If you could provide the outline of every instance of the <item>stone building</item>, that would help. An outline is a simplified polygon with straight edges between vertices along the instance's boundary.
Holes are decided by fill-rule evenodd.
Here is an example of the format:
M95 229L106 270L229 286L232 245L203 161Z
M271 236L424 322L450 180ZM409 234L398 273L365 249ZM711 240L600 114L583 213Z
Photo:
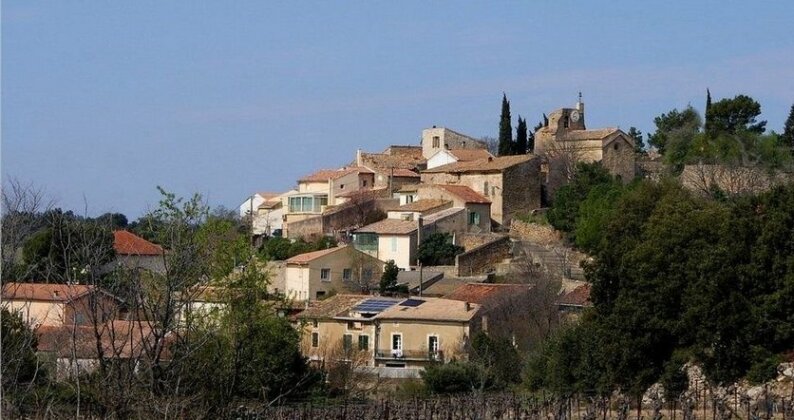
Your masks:
M512 156L497 157L465 162L458 162L422 171L422 184L441 185L458 185L467 187L490 201L492 224L501 225L509 225L510 221L518 214L524 213L540 207L541 188L540 169L540 159L533 155L516 155Z
M422 130L422 139L421 141L422 155L425 159L429 159L438 152L442 150L461 149L487 149L486 143L482 141L466 135L459 133L447 128L434 126L430 128Z
M422 149L418 146L391 145L380 153L368 153L358 149L356 155L355 166L367 168L374 172L374 188L390 187L394 190L399 189L401 186L419 182L419 176L417 171L425 167L426 160L422 155Z
M635 174L635 163L634 142L632 138L618 128L587 129L585 125L585 110L581 97L574 108L562 108L549 113L548 124L535 132L535 154L544 157L544 168L546 183L553 185L552 189L556 189L557 178L562 178L559 182L564 183L572 174L573 168L577 162L601 162L608 171L626 182L632 181Z

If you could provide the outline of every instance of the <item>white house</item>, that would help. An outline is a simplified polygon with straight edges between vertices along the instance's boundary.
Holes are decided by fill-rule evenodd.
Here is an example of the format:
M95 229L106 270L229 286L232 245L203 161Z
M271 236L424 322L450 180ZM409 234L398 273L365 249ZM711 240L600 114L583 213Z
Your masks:
M493 157L486 149L440 149L427 160L427 169L430 169L444 165L459 162L464 162Z
M271 200L279 196L281 194L269 192L255 192L244 201L239 207L239 211L240 217L244 217L250 214L255 214L260 205L267 201Z

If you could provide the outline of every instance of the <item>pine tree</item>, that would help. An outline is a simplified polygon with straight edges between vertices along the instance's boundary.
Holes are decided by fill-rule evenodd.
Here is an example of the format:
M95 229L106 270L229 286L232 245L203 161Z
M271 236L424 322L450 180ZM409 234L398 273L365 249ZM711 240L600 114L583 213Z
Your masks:
M544 112L543 117L543 127L548 127L549 122L548 118Z
M499 148L498 152L499 156L511 155L513 148L512 131L510 109L510 104L506 97L506 94L503 93L503 97L499 128Z
M704 127L706 134L710 133L712 116L711 111L712 100L711 98L710 91L707 87L707 94L705 112L705 123Z
M784 130L782 136L782 141L785 146L791 147L792 151L794 154L794 105L792 105L789 115L786 121L784 126Z
M519 155L520 154L527 154L528 139L527 128L526 120L519 116L518 121L517 129L516 140L514 144L515 148L513 154Z

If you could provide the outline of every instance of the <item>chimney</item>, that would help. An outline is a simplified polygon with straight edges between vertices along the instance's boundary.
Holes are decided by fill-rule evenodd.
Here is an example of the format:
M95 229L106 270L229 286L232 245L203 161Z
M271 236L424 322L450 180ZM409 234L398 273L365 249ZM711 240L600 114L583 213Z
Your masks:
M471 310L471 306L469 302L467 300L465 303L465 309L467 312Z
M54 290L53 292L53 296L57 298L58 296L59 298L59 292L58 290Z

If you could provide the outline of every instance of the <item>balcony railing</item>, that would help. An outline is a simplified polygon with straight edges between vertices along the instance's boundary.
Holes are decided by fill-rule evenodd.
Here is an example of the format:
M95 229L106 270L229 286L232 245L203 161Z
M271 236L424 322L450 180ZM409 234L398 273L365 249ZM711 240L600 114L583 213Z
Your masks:
M377 350L375 353L375 358L382 360L409 360L432 361L442 361L444 360L442 351L435 351L435 352L423 350Z

